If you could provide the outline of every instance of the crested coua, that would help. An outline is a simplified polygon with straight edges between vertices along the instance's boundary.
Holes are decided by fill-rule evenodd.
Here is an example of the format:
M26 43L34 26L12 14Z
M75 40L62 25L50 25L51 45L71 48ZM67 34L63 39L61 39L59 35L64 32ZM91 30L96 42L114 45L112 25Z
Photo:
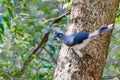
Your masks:
M56 33L56 37L60 39L64 44L72 48L73 48L73 49L75 52L76 53L80 56L78 57L83 57L83 55L80 51L81 49L87 45L90 41L90 39L91 37L101 33L104 32L108 31L113 29L113 24L111 24L107 26L102 28L90 33L84 32L78 32L70 34L69 35L57 32Z

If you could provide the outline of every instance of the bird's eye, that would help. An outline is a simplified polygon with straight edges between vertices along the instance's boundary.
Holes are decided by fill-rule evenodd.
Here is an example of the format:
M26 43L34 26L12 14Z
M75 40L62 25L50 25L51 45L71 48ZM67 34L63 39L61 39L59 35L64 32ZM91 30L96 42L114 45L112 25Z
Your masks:
M59 36L62 37L64 35L60 33Z

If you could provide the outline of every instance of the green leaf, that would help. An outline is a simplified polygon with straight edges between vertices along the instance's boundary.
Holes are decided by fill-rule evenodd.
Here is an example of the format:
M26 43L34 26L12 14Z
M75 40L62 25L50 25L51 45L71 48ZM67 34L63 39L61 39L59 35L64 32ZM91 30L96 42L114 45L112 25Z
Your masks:
M44 80L44 78L45 74L40 74L39 76L39 80Z
M73 0L70 0L71 5L73 2Z
M7 7L7 9L9 13L12 18L14 17L13 14L12 9L9 7Z
M4 27L2 23L0 23L0 31L4 36Z
M2 37L2 35L0 35L0 42L3 42Z
M52 45L48 44L49 48L53 51L54 54L55 52L55 47Z
M10 30L11 24L8 18L7 17L3 17L4 20L7 25L7 26Z
M27 10L27 6L26 3L23 3L22 7L23 5L23 11L26 11Z
M32 2L35 2L35 0L32 0Z
M54 59L54 53L51 53L50 56L51 59Z

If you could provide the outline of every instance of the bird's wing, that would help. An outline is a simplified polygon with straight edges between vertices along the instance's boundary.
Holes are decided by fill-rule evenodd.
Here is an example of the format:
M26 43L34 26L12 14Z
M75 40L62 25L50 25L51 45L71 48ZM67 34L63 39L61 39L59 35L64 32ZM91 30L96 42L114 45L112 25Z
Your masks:
M73 40L74 44L75 46L75 44L82 43L84 40L88 38L88 34L85 32L80 32L73 34L74 38Z
M84 32L78 32L76 33L72 33L74 34L64 36L63 40L64 44L66 44L68 46L73 46L77 44L81 43L86 39L88 38L88 34Z
M68 46L73 46L74 37L70 35L66 35L63 39L64 44L66 44Z

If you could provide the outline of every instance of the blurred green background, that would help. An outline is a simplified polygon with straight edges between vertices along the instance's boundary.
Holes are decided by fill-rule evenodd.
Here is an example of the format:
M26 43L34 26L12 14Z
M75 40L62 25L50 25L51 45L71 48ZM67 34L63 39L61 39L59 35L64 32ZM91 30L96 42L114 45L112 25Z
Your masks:
M31 50L42 40L42 38L49 28L49 25L54 21L52 20L62 14L65 10L65 8L70 9L71 7L72 0L0 0L0 13L2 13L3 18L0 17L0 80L14 80L12 79L19 80L53 80L54 71L56 66L56 62L59 55L60 45L60 41L56 40L54 37L54 33L51 31L48 41L42 52L40 50L38 51L39 55L33 55L34 59L26 66L25 71L23 74L21 71L21 67L22 67L25 60L27 59L30 54ZM103 77L108 76L108 77L115 76L120 74L120 9L119 7L116 13L116 24L113 33L109 50L109 52L104 71ZM64 31L65 31L67 22L67 16L62 19L60 23L55 25L55 26L60 28ZM110 79L113 80L118 80L118 77L117 77Z

